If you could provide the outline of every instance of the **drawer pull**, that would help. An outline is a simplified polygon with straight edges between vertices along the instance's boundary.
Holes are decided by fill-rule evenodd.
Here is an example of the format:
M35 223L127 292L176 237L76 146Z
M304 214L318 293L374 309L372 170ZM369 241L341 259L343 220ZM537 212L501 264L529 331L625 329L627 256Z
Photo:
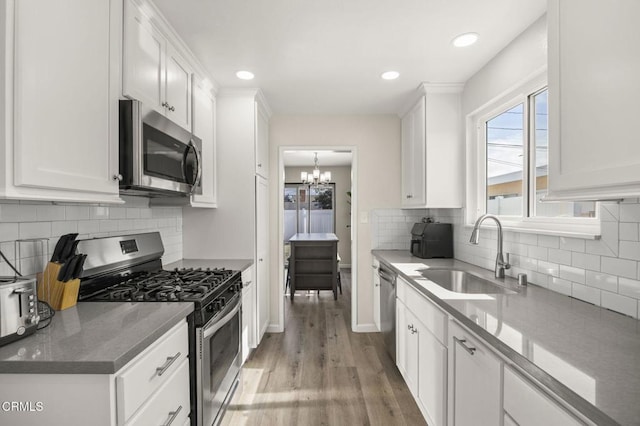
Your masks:
M169 416L170 416L167 422L161 426L170 426L176 418L181 410L182 409L182 405L180 405L175 411L171 412L169 412Z
M477 349L478 348L472 347L470 347L466 345L466 339L459 339L454 336L453 338L455 342L460 344L470 355L474 355L474 353Z
M168 368L181 356L181 352L178 352L175 356L171 357L167 357L167 360L163 366L159 367L156 368L156 373L159 377L160 376L165 373Z

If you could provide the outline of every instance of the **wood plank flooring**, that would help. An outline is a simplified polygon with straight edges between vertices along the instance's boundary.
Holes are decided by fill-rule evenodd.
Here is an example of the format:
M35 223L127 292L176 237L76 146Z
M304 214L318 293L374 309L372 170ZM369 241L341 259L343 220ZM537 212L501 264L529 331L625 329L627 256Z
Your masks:
M297 292L293 303L285 299L285 333L265 334L260 345L252 354L243 367L242 389L234 396L221 425L263 425L267 426L296 425L426 425L423 418L399 372L385 350L379 333L352 333L351 328L351 289L350 271L342 269L343 294L334 302L332 292Z

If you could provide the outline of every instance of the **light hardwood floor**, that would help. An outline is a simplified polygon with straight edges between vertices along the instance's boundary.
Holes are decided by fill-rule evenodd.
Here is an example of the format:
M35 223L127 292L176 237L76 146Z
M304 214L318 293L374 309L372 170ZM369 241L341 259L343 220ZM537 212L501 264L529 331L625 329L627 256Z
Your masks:
M350 328L351 320L350 271L342 269L343 294L334 302L332 292L297 292L293 303L287 298L285 302L285 333L265 334L261 343L244 365L242 391L236 393L223 420L222 425L350 425L425 425L424 420L399 372L385 351L379 333L353 333Z

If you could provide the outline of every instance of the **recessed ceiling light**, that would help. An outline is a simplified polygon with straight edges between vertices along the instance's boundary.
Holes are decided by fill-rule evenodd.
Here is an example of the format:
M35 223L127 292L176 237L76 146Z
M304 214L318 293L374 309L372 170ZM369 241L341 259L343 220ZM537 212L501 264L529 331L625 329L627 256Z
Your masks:
M244 70L241 70L236 73L237 78L244 80L251 80L254 78L254 74L252 72Z
M473 44L477 41L479 37L477 33L469 32L471 33L467 33L459 35L452 40L452 44L457 47L464 47L469 46Z
M393 80L398 78L400 74L396 71L388 71L381 74L381 78L387 80Z

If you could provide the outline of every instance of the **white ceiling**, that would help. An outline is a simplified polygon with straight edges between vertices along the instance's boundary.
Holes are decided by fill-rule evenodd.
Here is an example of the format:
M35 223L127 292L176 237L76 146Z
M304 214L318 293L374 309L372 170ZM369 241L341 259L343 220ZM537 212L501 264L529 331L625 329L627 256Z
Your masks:
M306 151L284 151L283 156L284 166L301 167L314 167L314 153L317 153L318 159L318 166L322 172L323 167L334 166L350 166L352 162L352 153L348 151L315 150L314 150L310 150Z
M545 12L547 0L247 0L153 0L221 87L261 87L275 114L361 114L396 113L404 108L415 88L422 82L443 83L464 82L476 72L512 40ZM481 36L479 42L468 48L454 48L450 42L455 36L466 32L477 32ZM238 80L234 73L242 69L253 71L257 78L249 82ZM400 79L385 82L378 76L387 69L401 72Z

